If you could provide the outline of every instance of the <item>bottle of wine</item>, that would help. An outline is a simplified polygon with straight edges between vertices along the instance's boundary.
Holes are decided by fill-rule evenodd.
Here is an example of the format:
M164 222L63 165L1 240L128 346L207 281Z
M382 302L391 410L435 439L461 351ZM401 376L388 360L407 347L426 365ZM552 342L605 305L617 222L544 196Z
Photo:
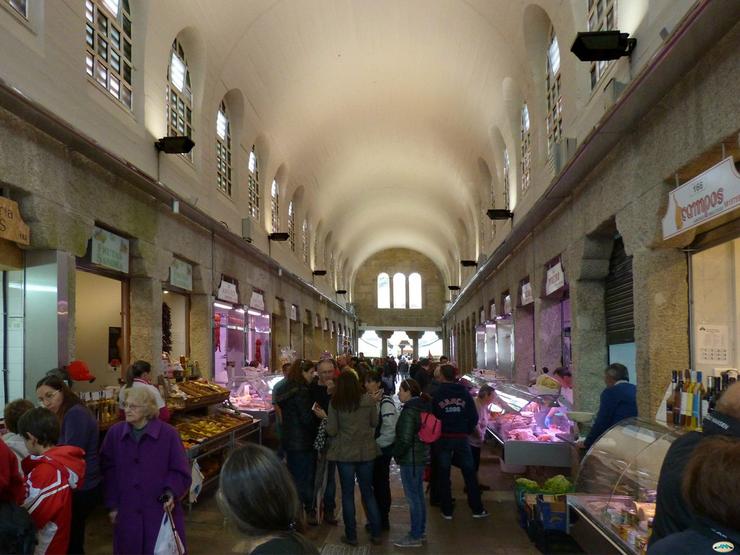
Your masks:
M681 395L681 420L680 424L683 429L690 425L691 414L692 410L691 405L692 400L691 391L691 377L690 370L686 369L685 368L684 375L683 387Z
M681 420L682 410L681 405L683 398L683 377L681 373L677 371L677 383L676 387L674 391L672 413L673 411L673 425L677 427L681 426Z
M698 430L701 426L703 416L701 415L703 392L703 375L701 371L698 370L693 373L694 378L693 389L692 411L691 428L693 430Z
M673 413L674 401L677 391L678 374L677 370L673 370L671 380L671 387L669 395L666 401L666 422L669 426L674 424L675 417Z

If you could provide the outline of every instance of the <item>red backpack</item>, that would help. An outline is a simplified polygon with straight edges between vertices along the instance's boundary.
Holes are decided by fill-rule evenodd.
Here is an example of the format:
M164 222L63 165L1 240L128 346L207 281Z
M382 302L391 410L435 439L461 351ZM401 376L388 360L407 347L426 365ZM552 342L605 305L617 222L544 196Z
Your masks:
M418 434L419 439L424 443L430 444L436 442L441 436L441 422L432 412L421 412L420 417L420 428Z

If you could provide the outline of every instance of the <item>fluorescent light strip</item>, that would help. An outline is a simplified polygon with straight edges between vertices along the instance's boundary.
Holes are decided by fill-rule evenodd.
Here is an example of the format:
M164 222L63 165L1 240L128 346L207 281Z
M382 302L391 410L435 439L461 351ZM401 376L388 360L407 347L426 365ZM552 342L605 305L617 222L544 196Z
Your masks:
M228 310L230 310L234 308L232 305L223 303L221 302L216 301L212 304L216 307Z

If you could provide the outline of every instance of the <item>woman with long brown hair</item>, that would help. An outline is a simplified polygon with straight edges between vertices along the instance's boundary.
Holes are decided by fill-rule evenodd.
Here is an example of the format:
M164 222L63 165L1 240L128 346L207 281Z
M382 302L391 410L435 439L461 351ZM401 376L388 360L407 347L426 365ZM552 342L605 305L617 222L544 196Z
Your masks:
M327 427L327 434L334 438L329 447L328 460L337 462L342 493L342 509L345 531L342 542L353 546L358 544L355 515L354 488L356 476L369 520L372 544L380 544L381 524L379 511L372 489L374 459L380 454L374 435L379 418L378 410L375 401L363 393L360 383L353 373L345 371L340 374L329 408Z
M98 442L99 434L97 422L90 411L59 376L49 375L40 380L36 387L36 393L40 404L55 414L60 422L61 430L59 445L69 445L79 447L85 451L85 473L83 485L72 493L72 517L70 541L68 551L71 555L84 553L85 526L86 519L102 501L101 473L98 452Z

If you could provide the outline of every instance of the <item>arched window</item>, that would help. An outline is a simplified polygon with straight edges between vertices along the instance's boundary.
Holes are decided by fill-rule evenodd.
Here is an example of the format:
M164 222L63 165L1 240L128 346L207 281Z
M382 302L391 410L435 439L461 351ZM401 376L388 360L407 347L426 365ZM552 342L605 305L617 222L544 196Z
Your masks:
M167 95L167 136L183 136L192 137L192 97L190 75L184 51L177 38L172 45L168 74ZM192 150L183 156L192 161Z
M616 29L617 0L588 0L587 15L588 31L603 31ZM605 72L609 62L604 60L591 62L590 74L591 78L591 88L594 88Z
M522 193L526 192L530 185L531 153L530 117L526 102L521 110L521 187Z
M217 188L231 197L232 191L231 145L230 126L226 105L222 100L217 113L216 124L216 154L217 176Z
M406 276L402 273L396 273L393 277L393 309L406 309Z
M547 73L546 77L547 93L547 122L548 146L551 147L562 136L562 104L561 85L560 62L560 55L558 42L553 26L551 26L549 35L550 39L547 57Z
M304 219L302 226L302 238L303 260L305 264L309 264L309 259L310 253L309 248L310 242L308 221Z
M290 201L288 208L288 224L289 242L291 251L295 252L295 221L294 206L293 201Z
M258 158L255 150L255 146L253 145L249 155L248 168L248 205L249 215L254 219L259 220L260 214L260 200L259 177L259 167Z
M272 232L278 232L280 223L279 216L279 186L276 180L273 180L271 188L271 218Z
M377 307L380 309L390 309L390 279L388 273L380 273L377 278Z
M132 108L132 30L129 0L85 0L86 33L86 73L103 89L129 110ZM25 10L26 2L11 2L11 6L22 6Z
M419 273L415 272L409 275L409 309L422 309L422 280Z
M504 153L503 156L504 160L503 167L503 181L504 199L505 209L510 210L510 160L507 149L504 149Z

